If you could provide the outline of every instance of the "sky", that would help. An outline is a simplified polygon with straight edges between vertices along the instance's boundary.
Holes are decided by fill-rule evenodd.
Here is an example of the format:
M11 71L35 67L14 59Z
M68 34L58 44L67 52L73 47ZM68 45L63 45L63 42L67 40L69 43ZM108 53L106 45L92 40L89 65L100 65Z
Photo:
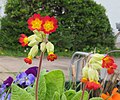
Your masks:
M93 0L100 4L104 6L106 10L106 13L109 19L109 20L114 32L117 32L116 25L116 23L120 23L120 0Z

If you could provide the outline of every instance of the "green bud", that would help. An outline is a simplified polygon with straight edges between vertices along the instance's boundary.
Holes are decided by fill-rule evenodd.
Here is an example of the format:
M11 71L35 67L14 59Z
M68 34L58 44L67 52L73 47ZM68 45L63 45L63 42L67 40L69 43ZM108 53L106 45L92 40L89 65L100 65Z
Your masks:
M89 64L92 66L90 67L96 70L98 70L102 69L102 61L97 61L94 63Z
M96 81L96 83L99 79L99 75L97 71L98 70L92 69L94 68L89 68L88 71L88 77L90 81Z
M49 41L46 45L46 48L48 53L53 52L54 52L54 45L50 42Z
M95 63L97 61L101 61L102 59L103 57L104 59L104 55L102 54L93 54L93 55L89 62L91 65L91 63Z
M82 70L82 77L87 78L88 78L88 68L89 70L87 63Z
M40 45L40 50L43 52L45 52L46 48L46 43L44 42L43 41Z
M28 41L31 41L35 39L36 35L32 35L28 37Z
M38 51L38 45L34 45L30 50L29 54L27 55L30 56L33 58L37 55Z
M35 39L31 41L29 41L31 42L27 45L31 47L38 44L38 43Z

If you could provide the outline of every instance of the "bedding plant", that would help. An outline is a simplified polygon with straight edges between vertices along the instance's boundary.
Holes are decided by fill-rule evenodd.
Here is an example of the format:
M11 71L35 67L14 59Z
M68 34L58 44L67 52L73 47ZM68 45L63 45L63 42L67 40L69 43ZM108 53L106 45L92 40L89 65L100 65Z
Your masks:
M49 37L51 33L52 35L54 31L55 32L58 27L58 22L56 18L54 17L46 16L42 16L39 14L35 14L30 17L27 22L28 24L28 28L34 33L30 36L26 36L25 34L21 34L19 40L20 44L24 47L27 46L31 47L27 57L24 59L25 63L31 64L32 63L32 59L36 56L40 49L41 53L39 59L39 66L33 66L27 69L27 70L16 75L16 77L14 80L12 77L8 77L3 83L0 87L0 100L118 100L119 97L120 99L119 89L118 82L119 84L118 72L116 72L117 66L115 62L113 57L112 57L107 54L106 55L100 54L95 53L86 57L86 62L82 69L82 78L81 78L79 83L74 87L79 87L79 90L75 90L77 89L72 87L74 82L70 81L71 85L69 89L68 90L65 86L65 77L62 71L60 70L54 70L49 72L48 70L43 70L41 71L42 60L45 52L49 53L48 54L47 59L49 61L53 61L57 59L57 55L54 52L54 46L51 41L50 43ZM101 80L100 74L100 70L102 69L106 69L106 77L102 79ZM110 80L107 80L108 76L110 76Z

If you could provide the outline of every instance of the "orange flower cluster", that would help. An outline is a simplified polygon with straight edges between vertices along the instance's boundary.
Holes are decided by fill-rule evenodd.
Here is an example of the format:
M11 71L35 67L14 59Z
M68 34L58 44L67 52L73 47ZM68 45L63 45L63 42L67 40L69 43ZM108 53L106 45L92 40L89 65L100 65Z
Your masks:
M101 98L103 98L103 100L120 100L120 93L116 92L118 91L118 88L114 88L111 95L109 93L103 94L105 93L102 93Z
M117 65L115 63L113 58L107 55L108 56L106 56L102 59L103 63L102 62L102 67L107 69L107 73L109 74L113 74L115 69L117 68Z
M41 31L42 31L46 34L51 34L49 33L55 32L58 26L57 24L57 20L53 17L47 16L43 17L42 18L40 14L34 14L33 16L29 18L27 22L28 22L28 28L32 31L36 30Z

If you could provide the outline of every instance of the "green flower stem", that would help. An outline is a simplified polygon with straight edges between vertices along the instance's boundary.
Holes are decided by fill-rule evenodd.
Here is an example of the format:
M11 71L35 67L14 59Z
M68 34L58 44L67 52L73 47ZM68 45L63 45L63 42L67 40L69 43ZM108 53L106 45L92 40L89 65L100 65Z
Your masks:
M40 75L41 68L43 56L44 54L44 52L41 52L39 65L37 75L36 83L35 96L35 100L38 100L38 86Z

